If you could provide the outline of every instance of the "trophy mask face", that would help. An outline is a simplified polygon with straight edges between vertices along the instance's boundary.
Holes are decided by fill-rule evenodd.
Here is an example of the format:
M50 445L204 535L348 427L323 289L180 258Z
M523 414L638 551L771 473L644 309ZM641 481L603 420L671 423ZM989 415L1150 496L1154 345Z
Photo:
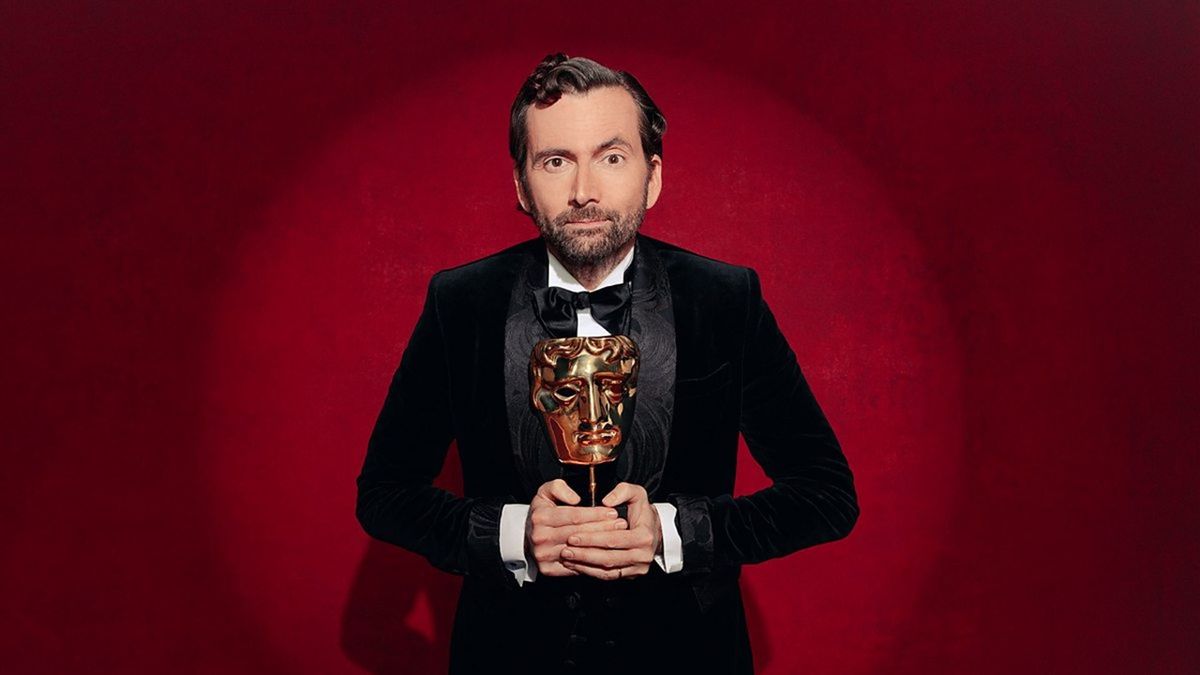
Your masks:
M569 464L596 464L614 460L632 429L638 367L638 352L635 343L626 336L552 338L540 341L534 347L531 357L531 394L533 406L542 416L559 461Z

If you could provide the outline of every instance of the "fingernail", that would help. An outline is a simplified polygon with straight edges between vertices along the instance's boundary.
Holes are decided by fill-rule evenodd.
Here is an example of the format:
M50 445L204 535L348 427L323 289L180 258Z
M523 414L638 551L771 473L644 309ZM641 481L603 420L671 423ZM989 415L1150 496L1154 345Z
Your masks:
M562 556L566 558L573 558L575 554L571 549L563 549Z
M626 521L623 519L619 519L615 522L614 529L625 529L627 525Z
M617 511L614 509L610 509L608 513L609 518L610 517L615 517L619 515Z
M580 538L577 536L573 536L569 537L568 542L572 545L578 545L580 542Z

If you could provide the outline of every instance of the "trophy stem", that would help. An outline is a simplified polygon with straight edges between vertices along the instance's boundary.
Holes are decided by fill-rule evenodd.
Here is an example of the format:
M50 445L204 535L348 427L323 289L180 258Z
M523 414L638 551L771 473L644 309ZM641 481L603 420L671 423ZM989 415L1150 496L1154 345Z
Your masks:
M590 464L588 468L589 470L589 485L591 500L591 506L596 506L596 489L595 466Z

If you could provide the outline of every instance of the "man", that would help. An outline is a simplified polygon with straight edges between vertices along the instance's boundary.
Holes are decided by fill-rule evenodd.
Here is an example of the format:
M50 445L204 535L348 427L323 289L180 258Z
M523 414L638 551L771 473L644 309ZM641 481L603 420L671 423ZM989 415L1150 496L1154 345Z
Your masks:
M368 534L424 555L438 568L464 576L451 643L451 672L751 673L753 669L738 580L741 566L847 536L858 517L852 471L761 294L757 274L637 234L643 217L661 195L663 116L635 78L589 60L556 54L543 60L525 83L512 107L510 142L517 199L539 228L542 237L433 276L424 306L375 426L358 483L357 517ZM629 447L598 474L611 488L597 507L583 505L580 477L558 463L529 399L529 355L534 343L542 338L627 334L641 351L637 406ZM739 431L774 484L749 496L732 497ZM461 455L465 497L432 487L452 439Z

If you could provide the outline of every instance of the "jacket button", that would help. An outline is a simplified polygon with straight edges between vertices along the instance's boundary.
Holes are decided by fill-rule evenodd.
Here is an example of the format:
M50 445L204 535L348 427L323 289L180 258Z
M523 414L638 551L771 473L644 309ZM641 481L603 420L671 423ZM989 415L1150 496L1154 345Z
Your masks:
M579 594L577 592L573 592L566 596L565 600L566 604L569 608L573 610L577 608L579 604L580 598Z
M610 596L605 598L604 603L606 607L611 608L617 608L620 604L620 599L615 597Z
M615 648L616 644L615 641L611 640L607 640L604 642L604 646L609 649Z

